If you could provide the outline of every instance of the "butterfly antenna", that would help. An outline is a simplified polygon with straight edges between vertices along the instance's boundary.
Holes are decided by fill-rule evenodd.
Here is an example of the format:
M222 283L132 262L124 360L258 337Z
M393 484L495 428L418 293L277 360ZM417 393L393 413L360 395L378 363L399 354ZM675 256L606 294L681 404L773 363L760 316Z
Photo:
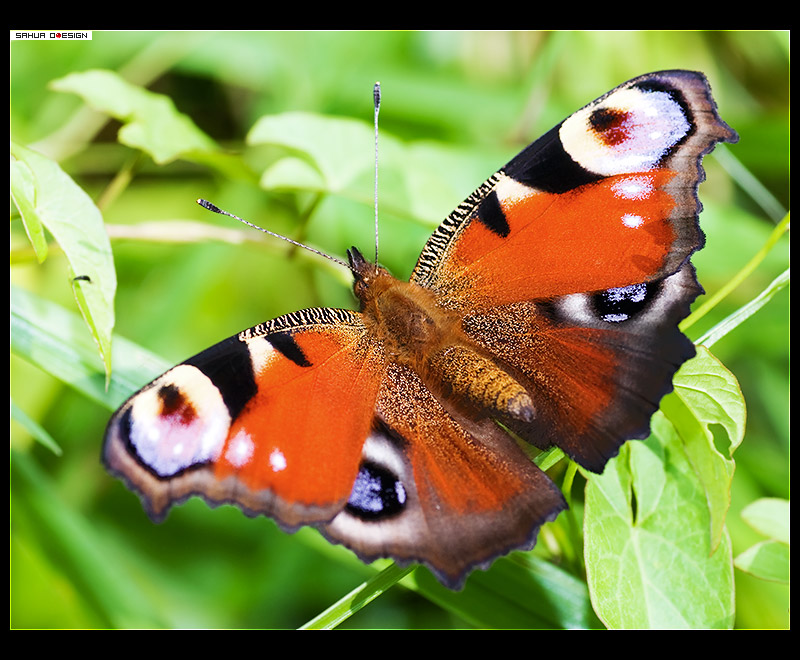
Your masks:
M196 200L199 205L215 213L228 216L262 232L314 253L344 266L349 270L353 270L349 264L312 247L306 245L284 236L263 228L222 209L207 200L201 198Z
M375 218L375 263L377 266L378 258L378 246L379 240L378 217L378 119L381 97L380 82L376 82L373 89L374 111L375 152L374 196Z

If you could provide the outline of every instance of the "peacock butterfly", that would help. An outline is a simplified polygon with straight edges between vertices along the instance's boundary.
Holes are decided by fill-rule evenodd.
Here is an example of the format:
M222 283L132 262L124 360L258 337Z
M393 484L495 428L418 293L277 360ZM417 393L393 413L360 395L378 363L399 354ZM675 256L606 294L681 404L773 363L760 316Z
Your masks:
M532 548L541 525L567 507L559 488L530 461L517 439L543 449L556 445L583 468L599 473L626 440L648 436L650 418L672 386L673 373L696 351L677 326L701 290L689 257L705 243L698 224L701 159L719 142L739 139L719 117L705 76L691 71L663 71L634 78L585 106L529 146L476 190L446 218L427 241L408 282L401 282L353 248L347 252L360 310L317 308L294 312L243 331L176 366L129 398L109 420L102 455L108 470L138 492L151 519L162 520L171 506L197 494L213 505L232 502L249 515L268 514L289 532L308 524L368 562L379 557L425 564L448 588L461 588L469 572L512 550Z

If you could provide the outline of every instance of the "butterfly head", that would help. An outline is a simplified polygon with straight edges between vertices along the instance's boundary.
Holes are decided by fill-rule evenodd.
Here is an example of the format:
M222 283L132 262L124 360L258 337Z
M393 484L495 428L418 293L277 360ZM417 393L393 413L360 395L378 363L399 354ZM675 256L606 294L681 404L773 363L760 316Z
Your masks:
M367 260L355 246L347 250L349 266L354 276L354 293L363 305L372 299L396 280L387 270Z

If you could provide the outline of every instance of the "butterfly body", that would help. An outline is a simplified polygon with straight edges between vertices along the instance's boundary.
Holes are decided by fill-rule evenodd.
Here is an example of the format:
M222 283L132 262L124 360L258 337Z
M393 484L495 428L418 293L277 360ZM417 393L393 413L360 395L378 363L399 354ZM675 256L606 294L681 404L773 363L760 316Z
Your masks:
M441 391L445 399L452 401L462 400L467 409L478 407L505 413L528 422L533 416L532 402L524 388L489 355L484 355L462 330L462 317L454 311L441 307L430 291L412 282L400 282L382 268L367 262L354 247L351 251L351 266L356 274L355 293L361 302L361 312L368 333L383 348L387 360L407 367L422 377L428 389Z
M680 365L695 354L693 345L676 327L701 289L688 257L704 243L697 220L700 159L719 141L737 138L719 117L703 75L677 71L649 74L625 83L577 112L520 153L465 200L431 235L408 282L400 281L352 247L348 254L359 311L319 308L295 312L251 328L178 365L131 397L109 422L104 448L105 465L138 492L153 519L162 519L171 506L195 494L214 504L234 503L247 513L271 515L287 531L308 524L367 560L379 557L425 563L447 587L459 588L470 571L511 550L532 548L540 527L567 507L559 489L530 461L520 442L543 448L558 446L585 468L599 473L627 439L646 437L652 417Z

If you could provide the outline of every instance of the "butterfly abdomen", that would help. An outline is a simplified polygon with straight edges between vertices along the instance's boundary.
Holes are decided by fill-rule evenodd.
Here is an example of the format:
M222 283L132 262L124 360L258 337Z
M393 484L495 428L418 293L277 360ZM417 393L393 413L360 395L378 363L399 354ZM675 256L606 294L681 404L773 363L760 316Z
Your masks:
M447 389L450 395L469 404L470 408L486 411L495 416L510 416L521 421L530 422L534 417L534 409L532 399L524 387L514 378L494 362L471 348L461 345L451 345L433 354L428 361L430 371Z

